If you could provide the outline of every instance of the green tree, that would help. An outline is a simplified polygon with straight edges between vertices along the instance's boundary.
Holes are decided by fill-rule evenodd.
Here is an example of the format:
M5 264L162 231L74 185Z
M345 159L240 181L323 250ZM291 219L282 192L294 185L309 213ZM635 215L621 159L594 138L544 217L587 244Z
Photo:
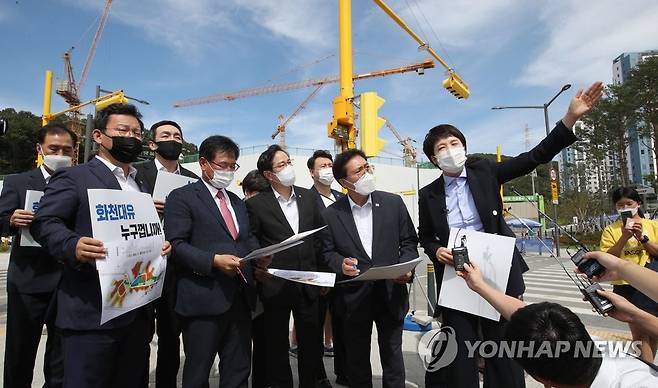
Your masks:
M36 150L35 146L38 140L38 132L41 126L41 118L27 111L17 111L11 108L0 110L0 117L7 119L9 123L9 130L4 136L0 137L0 175L6 175L25 171L34 167L36 158Z
M650 57L641 62L637 67L632 70L629 79L622 85L632 97L632 102L637 113L639 132L641 136L652 140L652 144L646 144L654 153L656 160L658 160L658 57Z

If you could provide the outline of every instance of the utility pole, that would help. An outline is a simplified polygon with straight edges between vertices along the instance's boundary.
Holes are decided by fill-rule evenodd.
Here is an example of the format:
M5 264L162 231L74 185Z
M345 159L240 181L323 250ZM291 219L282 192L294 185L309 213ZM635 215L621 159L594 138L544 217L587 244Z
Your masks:
M529 130L528 124L525 124L524 133L524 138L525 152L529 151L531 143L530 132L529 133L530 129ZM531 172L532 194L534 198L536 192L535 187L535 183L536 169L535 169Z

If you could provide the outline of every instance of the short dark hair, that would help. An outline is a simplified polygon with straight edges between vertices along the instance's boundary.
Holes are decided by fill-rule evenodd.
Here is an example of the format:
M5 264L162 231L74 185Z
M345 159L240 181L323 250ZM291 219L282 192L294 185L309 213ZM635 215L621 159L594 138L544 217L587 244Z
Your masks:
M611 192L611 197L614 204L623 198L628 198L633 200L639 203L643 202L639 194L635 188L631 187L620 187Z
M466 139L461 131L452 125L448 124L440 124L430 129L426 135L423 142L423 152L432 163L436 165L432 157L434 154L434 146L438 141L451 136L458 138L466 150Z
M95 128L101 130L105 130L108 122L111 115L127 115L135 117L139 121L141 130L145 129L142 120L141 122L142 115L139 111L134 105L130 104L123 104L115 103L117 104L112 104L101 110L97 114L95 122Z
M59 123L49 123L41 128L39 131L39 144L43 144L47 135L52 134L68 134L71 138L73 142L74 148L77 143L78 137L73 131L68 128L63 124Z
M514 359L531 375L557 384L572 385L591 384L598 372L602 361L598 350L583 324L576 314L567 308L556 303L542 302L529 305L518 310L512 315L505 328L505 340L523 342L525 346L533 341L531 353L527 357L523 357L523 352L517 351ZM546 357L536 356L545 340L551 344L551 354ZM558 341L569 342L569 349L563 349L556 355ZM592 354L582 354L582 349L589 349ZM576 343L581 344L577 350Z
M358 149L349 149L337 155L333 163L332 171L336 181L347 178L346 166L348 162L356 156L360 156L367 160L367 156L362 150Z
M152 140L155 141L156 136L156 132L158 128L165 125L169 125L173 126L179 130L182 139L183 135L182 129L179 124L174 121L168 120L163 120L158 122L157 122L151 126L150 131L152 136Z
M242 181L242 188L244 195L248 192L261 192L269 187L269 183L260 172L256 169L249 171Z
M309 170L313 170L315 161L318 158L326 158L332 161L333 163L333 158L331 154L326 150L316 150L313 154L308 160L307 162L307 166Z
M210 162L213 160L217 153L222 152L233 154L234 158L238 160L240 151L238 145L228 137L220 135L214 135L204 139L199 148L199 156L204 158Z
M274 156L277 152L281 151L285 153L289 156L289 153L280 146L275 144L276 145L270 145L259 157L257 161L257 167L258 171L262 174L266 171L272 171L273 167L273 160Z

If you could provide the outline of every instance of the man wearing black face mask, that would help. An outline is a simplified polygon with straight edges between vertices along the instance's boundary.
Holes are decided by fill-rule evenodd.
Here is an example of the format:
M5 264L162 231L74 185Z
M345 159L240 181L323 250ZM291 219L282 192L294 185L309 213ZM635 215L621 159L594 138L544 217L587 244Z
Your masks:
M154 313L154 319L149 317L149 343L157 330L158 338L156 374L155 379L157 388L176 387L176 380L180 362L180 338L181 331L177 316L174 310L176 295L176 281L175 258L168 263L161 297L153 303ZM155 159L149 162L137 164L137 178L143 181L148 187L149 193L153 194L158 171L164 171L198 179L198 176L191 171L182 167L178 162L182 147L183 138L181 126L174 121L164 120L151 125L152 140L149 141L149 148L155 152ZM165 201L153 200L156 208L160 214L164 214Z
M179 163L179 157L182 151L183 139L182 129L179 124L173 121L163 120L152 125L150 129L152 137L148 145L151 151L155 152L155 159L152 161L136 165L138 173L137 177L142 179L149 187L151 195L154 189L158 171L164 171L198 179L199 177L191 171L182 167ZM164 201L154 200L157 210L161 215L164 211Z
M101 325L101 293L95 261L106 258L104 242L93 238L88 195L88 189L109 189L136 192L148 192L147 188L136 176L136 169L129 164L134 162L141 151L141 139L143 128L140 121L141 115L133 105L113 104L99 112L92 135L95 143L99 145L98 155L85 164L56 171L50 179L30 228L32 235L50 254L63 263L62 275L57 291L57 309L55 324L63 333L64 373L64 387L142 387L148 360L148 324L147 315L148 305L128 312ZM172 248L166 240L162 248L162 255L168 255Z

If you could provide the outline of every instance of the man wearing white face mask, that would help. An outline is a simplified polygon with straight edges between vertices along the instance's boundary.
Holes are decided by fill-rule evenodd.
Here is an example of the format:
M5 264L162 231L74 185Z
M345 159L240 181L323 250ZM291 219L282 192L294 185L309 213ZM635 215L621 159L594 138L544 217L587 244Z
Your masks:
M328 382L321 379L322 346L318 307L319 287L284 281L280 278L264 277L258 279L264 308L265 344L257 350L265 352L267 358L266 373L267 384L273 387L293 387L293 382L288 353L289 347L289 322L291 311L294 318L298 341L298 364L299 386L313 388L317 386L327 386ZM268 181L271 187L246 201L249 212L252 233L258 238L262 247L278 243L298 233L318 228L324 225L316 201L316 195L309 190L294 185L295 173L291 160L287 152L277 145L272 145L258 157L257 169ZM320 253L320 242L315 234L304 239L304 243L274 255L272 262L272 268L308 271L317 271L319 267Z
M334 369L337 384L346 385L347 381L345 375L345 355L341 322L334 308L334 298L335 294L329 288L322 289L321 292L319 307L320 311L320 324L324 326L324 356L334 357ZM307 166L313 180L313 185L310 189L317 193L317 200L318 208L322 211L345 195L330 187L334 181L333 170L333 157L327 150L316 150L307 162ZM326 371L324 374L326 379Z
M327 208L323 214L327 228L320 232L323 240L323 257L327 265L338 274L338 280L353 277L374 266L385 266L413 260L418 257L417 247L418 241L413 224L401 197L395 194L375 190L374 170L361 150L348 150L336 156L333 166L334 177L348 191L348 195ZM335 307L342 321L346 359L346 376L349 387L367 388L373 386L370 359L371 340L373 324L377 326L378 341L383 372L383 386L391 388L405 388L405 370L401 345L403 322L409 307L406 283L411 282L413 276L410 272L394 280L385 280L351 283L335 287Z
M25 209L26 190L43 191L53 173L58 169L71 166L77 136L61 124L55 123L44 126L40 131L36 152L43 157L44 163L36 169L19 174L8 176L5 180L0 200L0 234L14 236L7 277L8 300L7 305L7 330L4 367L4 381L6 386L17 387L30 386L39 342L41 337L43 325L46 324L48 331L44 363L44 373L47 387L57 387L62 385L62 358L59 332L55 331L54 323L46 314L54 294L61 275L61 265L41 247L20 246L21 233L32 223L33 211Z
M438 295L441 291L441 284L445 265L454 266L451 252L452 242L448 241L451 228L460 228L510 236L515 236L505 222L499 190L500 185L531 172L541 164L550 162L554 156L577 140L571 128L580 117L590 111L602 94L603 84L597 81L586 90L579 90L572 99L566 114L545 140L531 150L501 163L466 156L466 140L463 134L452 125L444 124L432 128L426 136L423 145L424 154L444 173L433 182L421 189L419 196L419 237L421 244L434 264ZM468 358L466 342L480 339L497 341L502 339L504 320L497 322L452 309L441 308L442 324L454 328L459 351L454 362L435 372L426 372L426 387L450 387L477 388L479 384L477 358ZM523 370L510 359L501 357L485 360L484 385L493 388L513 388L525 386ZM514 297L520 297L526 289L521 274L529 269L520 253L515 248L506 293Z
M199 162L202 173L199 181L172 191L166 200L164 225L165 235L172 243L172 256L178 261L176 311L179 315L183 338L185 356L182 387L199 387L208 386L209 375L216 355L220 356L220 387L247 387L250 370L251 358L251 311L255 306L254 267L239 260L260 245L250 231L248 215L244 202L235 194L226 190L238 168L239 147L230 139L223 136L211 136L203 141L199 148ZM265 268L268 264L266 259L259 259L258 266Z

